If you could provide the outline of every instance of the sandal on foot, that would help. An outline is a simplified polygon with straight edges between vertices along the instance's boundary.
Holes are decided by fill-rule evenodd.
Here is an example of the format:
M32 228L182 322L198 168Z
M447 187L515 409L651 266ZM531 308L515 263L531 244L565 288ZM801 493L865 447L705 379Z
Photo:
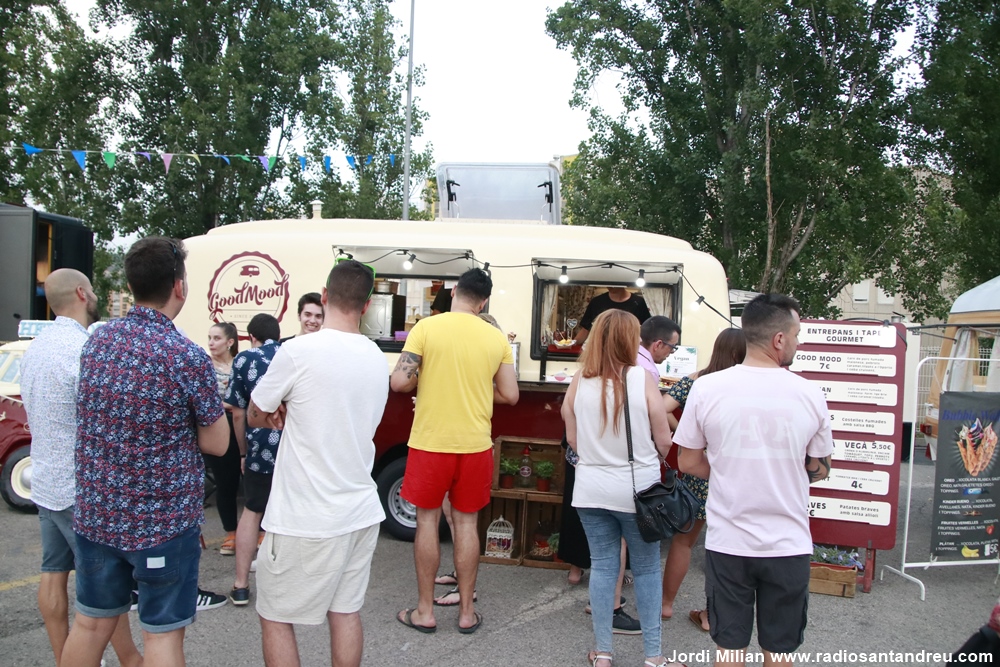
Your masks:
M665 657L659 663L655 663L648 659L644 660L644 665L648 667L669 667L669 665L677 664L683 667L688 667L683 663L668 663Z
M623 576L623 586L631 586L634 582L634 578L632 574L628 573Z
M591 651L587 656L588 664L592 667L597 667L597 662L600 660L605 660L609 662L609 663L613 662L613 658L611 654L603 653L595 651Z
M439 575L434 580L435 585L440 585L457 586L458 582L456 572L453 572L445 574Z
M397 614L396 618L400 623L421 633L430 634L436 632L436 626L424 626L416 624L412 621L412 614L416 609L407 609Z
M481 625L483 621L482 615L477 612L474 612L474 616L477 621L471 626L467 627L463 627L460 625L458 625L458 631L462 634L470 634L474 633L478 630Z
M709 632L703 626L701 616L704 610L693 610L689 612L688 618L697 628L703 632Z
M459 590L456 586L450 590L444 595L434 599L433 604L437 606L447 607L460 605L461 600ZM477 593L474 589L473 602L478 601Z

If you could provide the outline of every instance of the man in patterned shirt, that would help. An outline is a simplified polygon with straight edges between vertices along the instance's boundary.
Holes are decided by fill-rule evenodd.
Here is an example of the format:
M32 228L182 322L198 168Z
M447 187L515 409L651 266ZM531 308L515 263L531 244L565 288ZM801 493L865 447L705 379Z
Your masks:
M77 615L63 652L61 667L97 667L120 614L129 611L133 579L138 582L138 614L143 633L146 667L184 666L183 640L186 626L195 620L201 525L204 520L204 465L201 453L221 455L227 450L229 434L211 360L205 351L181 334L172 322L184 305L188 291L185 268L186 252L180 240L152 237L137 241L125 256L125 274L136 303L126 316L99 328L86 343L82 353L77 407L76 488L74 523L80 560L88 565L77 573Z
M253 348L238 354L233 362L233 373L225 399L226 403L233 406L232 413L237 440L244 463L244 486L245 506L237 527L236 546L236 575L233 588L228 596L235 606L246 606L249 601L249 570L257 545L259 531L270 493L272 477L281 431L264 428L246 428L246 412L252 391L266 372L279 347L280 325L274 316L262 313L253 317L246 328Z
M57 269L45 280L45 294L48 305L57 317L30 345L23 358L21 368L21 392L31 428L32 482L31 496L39 511L42 543L42 569L38 595L38 603L58 665L69 631L67 583L70 571L75 569L76 540L72 528L75 497L74 456L77 428L76 403L81 351L88 337L87 327L99 319L96 296L87 277L74 269ZM132 639L127 613L119 616L111 641L122 665L130 667L143 661Z

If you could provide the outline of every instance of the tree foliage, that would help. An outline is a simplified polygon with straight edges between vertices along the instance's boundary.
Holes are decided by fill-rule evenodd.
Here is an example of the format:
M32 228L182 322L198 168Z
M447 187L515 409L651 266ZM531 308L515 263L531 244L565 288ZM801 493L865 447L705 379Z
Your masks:
M914 90L911 97L914 125L920 131L913 145L915 158L942 169L951 184L942 191L942 212L951 215L949 242L954 251L957 287L964 290L1000 275L1000 92L1000 5L982 0L943 0L926 4L918 26L917 41L923 84ZM948 203L954 204L958 209L947 210Z
M939 311L944 300L928 283L916 284L916 267L924 277L943 275L944 267L913 259L910 229L938 224L916 215L922 192L910 170L891 164L890 157L898 148L905 107L893 77L900 63L892 57L895 36L910 20L906 0L841 0L819 3L796 0L570 0L549 15L546 29L561 48L570 49L579 65L574 104L586 106L589 87L602 72L617 72L627 112L618 119L592 108L592 135L566 172L567 208L576 223L618 225L678 236L721 259L733 288L793 293L811 316L836 315L829 303L845 286L874 275L887 291L902 291L910 306L922 313Z

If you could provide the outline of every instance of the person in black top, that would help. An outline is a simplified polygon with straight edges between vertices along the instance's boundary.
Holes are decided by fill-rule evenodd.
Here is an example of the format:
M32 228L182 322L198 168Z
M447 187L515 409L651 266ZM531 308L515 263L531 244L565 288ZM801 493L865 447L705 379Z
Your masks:
M631 293L624 287L609 287L608 292L594 297L588 305L580 322L579 329L575 337L575 343L580 346L588 337L590 329L596 317L607 310L618 309L632 313L639 320L640 325L652 316L642 297Z

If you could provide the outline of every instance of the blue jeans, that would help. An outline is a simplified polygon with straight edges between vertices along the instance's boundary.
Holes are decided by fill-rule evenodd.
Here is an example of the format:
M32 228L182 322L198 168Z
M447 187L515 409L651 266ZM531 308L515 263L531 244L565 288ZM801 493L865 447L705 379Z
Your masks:
M594 508L578 508L579 517L586 533L591 553L592 566L589 591L592 610L592 619L597 651L611 653L613 612L617 605L614 596L621 563L621 538L624 537L629 551L640 625L642 629L645 657L661 656L661 630L662 576L660 565L660 542L646 543L639 533L634 514Z

